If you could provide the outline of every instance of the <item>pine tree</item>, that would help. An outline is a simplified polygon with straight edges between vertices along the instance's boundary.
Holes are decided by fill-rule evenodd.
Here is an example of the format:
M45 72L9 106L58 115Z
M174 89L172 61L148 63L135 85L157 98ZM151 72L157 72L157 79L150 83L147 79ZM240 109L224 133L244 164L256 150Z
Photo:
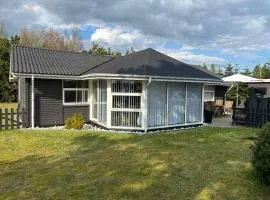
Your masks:
M210 67L210 71L214 73L216 73L216 66L213 64L211 64Z
M229 76L233 75L234 72L233 71L234 68L231 63L228 63L226 68L225 71L225 76Z

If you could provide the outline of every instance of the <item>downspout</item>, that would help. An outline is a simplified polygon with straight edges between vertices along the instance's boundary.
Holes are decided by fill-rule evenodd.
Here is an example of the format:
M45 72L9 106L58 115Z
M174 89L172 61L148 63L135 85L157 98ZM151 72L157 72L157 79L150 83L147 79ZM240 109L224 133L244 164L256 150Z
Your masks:
M227 93L232 89L234 85L232 84L230 88L225 92L225 103L226 101Z
M35 113L34 110L35 109L34 106L35 108L34 102L35 98L34 89L34 75L32 75L31 80L31 127L33 128L35 127L35 123L34 116L35 118L34 113Z

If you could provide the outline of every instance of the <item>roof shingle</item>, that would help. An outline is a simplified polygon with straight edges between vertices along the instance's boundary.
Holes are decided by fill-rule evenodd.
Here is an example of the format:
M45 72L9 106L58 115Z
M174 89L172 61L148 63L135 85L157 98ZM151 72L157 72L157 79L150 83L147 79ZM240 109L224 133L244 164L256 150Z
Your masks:
M154 76L191 78L221 80L219 77L210 73L188 64L182 62L150 48L143 50L135 53L120 57L114 59L97 67L93 68L83 75L87 74L96 73L122 74L139 75Z
M88 54L69 52L53 50L20 46L14 46L14 44L11 48L11 71L14 73L37 74L56 75L65 75L78 76L92 68L103 63L113 59L113 57L107 56L93 56Z
M16 73L50 75L60 75L77 76L93 74L97 73L102 74L138 75L149 76L170 77L194 79L200 79L218 81L222 81L219 77L188 64L182 62L150 48L127 55L115 58L108 56L94 56L87 54L52 50L19 46L12 46L11 51L11 72Z

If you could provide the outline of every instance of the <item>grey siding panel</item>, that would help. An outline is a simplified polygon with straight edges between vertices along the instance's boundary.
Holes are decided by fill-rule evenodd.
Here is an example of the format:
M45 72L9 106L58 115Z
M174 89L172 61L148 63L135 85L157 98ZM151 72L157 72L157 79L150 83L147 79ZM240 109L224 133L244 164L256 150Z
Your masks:
M89 119L89 106L63 106L62 97L62 80L39 79L35 79L35 126L43 127L46 126L63 125L66 118L72 116L73 113L82 113L88 123ZM30 127L31 125L31 79L27 78L25 81L25 86L24 90L25 94L25 106L27 114L27 126Z
M25 93L26 95L25 90L25 79L23 78L19 78L18 81L19 86L18 91L18 95L19 107L20 111L22 108L25 108Z
M30 116L31 112L31 79L27 78L26 80L25 78L25 106L26 110L25 108L26 114L26 126L29 127L31 126L31 114Z
M68 118L66 117L71 117L73 113L81 113L84 117L86 122L89 122L89 106L64 106L64 119Z
M35 126L43 127L44 126L62 125L64 123L63 118L62 92L62 80L37 79L36 78L34 83L35 89ZM26 79L25 83L26 83L26 105L27 117L28 121L27 126L30 127L31 125L31 106L32 108L31 101L31 79Z
M62 92L62 80L55 80L39 79L35 79L35 126L46 126L59 125L63 124L63 113Z

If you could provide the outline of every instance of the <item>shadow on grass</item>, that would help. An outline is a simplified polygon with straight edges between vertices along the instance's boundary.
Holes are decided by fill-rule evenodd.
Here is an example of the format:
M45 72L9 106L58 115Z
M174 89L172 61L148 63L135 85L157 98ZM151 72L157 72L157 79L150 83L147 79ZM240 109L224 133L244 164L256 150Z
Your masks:
M85 134L74 138L71 145L76 146L76 150L73 150L61 157L53 156L48 157L28 156L13 162L0 162L0 168L3 169L0 173L1 178L0 183L0 193L3 198L18 199L135 199L202 199L206 198L215 199L233 198L240 199L256 199L258 194L265 196L264 191L259 188L251 177L241 183L242 179L237 179L238 174L232 175L232 173L240 173L247 174L251 173L246 168L243 173L238 167L241 163L237 161L228 163L224 162L229 158L222 158L221 155L215 155L215 151L211 153L207 146L198 142L194 145L199 145L197 151L192 145L189 140L184 139L175 134L153 135L138 136L132 135L122 136L117 134L113 136L102 134ZM248 194L251 190L255 194ZM238 189L235 184L240 184ZM240 194L244 191L247 194Z

